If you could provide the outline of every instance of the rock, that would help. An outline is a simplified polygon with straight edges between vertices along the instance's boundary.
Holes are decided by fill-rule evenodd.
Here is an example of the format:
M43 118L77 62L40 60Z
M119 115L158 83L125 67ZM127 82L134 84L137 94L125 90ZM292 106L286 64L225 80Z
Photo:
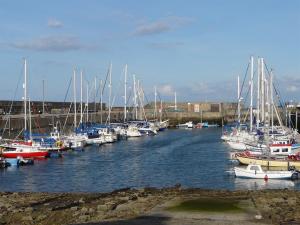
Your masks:
M106 205L98 205L97 207L97 211L104 211L104 212L108 210L108 206Z
M81 217L80 215L78 219L83 222L85 222L89 220L90 218L90 216L88 215L81 215Z
M74 211L73 217L76 217L81 214L80 211L76 211L75 213Z
M125 196L123 197L119 197L120 202L121 201L125 201L125 202L129 201L130 197L129 196Z
M117 205L116 210L119 211L130 211L132 207L131 206L130 204L119 204L121 205Z
M130 200L134 201L138 199L137 195L133 194L135 195L131 195L129 198L129 200Z
M77 211L79 209L77 208L79 207L75 206L70 208L72 212L73 211Z
M47 218L47 215L40 215L38 216L37 216L36 220L39 221L41 221Z
M95 211L93 208L89 208L88 212L90 213L94 213Z
M27 207L27 209L26 207L24 211L27 212L33 212L35 210L31 207Z
M79 199L78 203L83 204L85 203L84 198L80 198L80 201Z
M260 220L262 219L262 215L258 215L260 214L256 215L255 214L255 219Z
M33 220L32 216L24 216L23 218L22 216L22 221L33 221Z
M81 213L85 214L86 212L87 214L88 210L86 207L84 207L80 210L81 212Z

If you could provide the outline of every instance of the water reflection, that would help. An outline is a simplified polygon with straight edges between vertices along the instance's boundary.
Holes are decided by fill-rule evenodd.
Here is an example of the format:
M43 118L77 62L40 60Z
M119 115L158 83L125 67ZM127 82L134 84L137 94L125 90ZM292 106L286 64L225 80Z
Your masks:
M234 182L235 189L244 190L252 190L271 189L294 189L295 185L295 181L290 180L270 179L267 181L266 181L263 179L250 179L236 178L235 177Z

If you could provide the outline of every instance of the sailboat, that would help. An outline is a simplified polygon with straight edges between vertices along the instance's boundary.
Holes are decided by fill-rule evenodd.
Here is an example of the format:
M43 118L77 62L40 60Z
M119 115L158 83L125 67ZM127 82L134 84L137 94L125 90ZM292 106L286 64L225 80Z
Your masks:
M14 141L1 147L5 147L2 151L2 156L6 158L15 158L19 157L26 158L44 158L49 156L49 154L47 150L42 150L39 145L33 146L32 138L31 119L31 114L30 99L29 102L28 106L29 112L29 140L21 141ZM27 131L27 103L28 99L27 94L27 62L25 58L24 61L24 85L23 83L24 91L24 138Z
M76 72L74 69L73 76L73 81L74 107L74 130L75 132L68 136L64 139L64 144L68 147L73 150L77 150L82 151L86 143L85 138L85 136L76 132L77 124L77 117L76 98Z

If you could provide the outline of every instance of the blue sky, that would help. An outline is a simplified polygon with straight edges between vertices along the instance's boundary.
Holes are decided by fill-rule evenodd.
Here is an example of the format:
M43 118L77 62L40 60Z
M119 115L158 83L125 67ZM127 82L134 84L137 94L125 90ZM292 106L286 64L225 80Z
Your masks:
M25 1L9 0L0 0L0 56L1 60L0 67L0 99L12 99L19 78L22 74L22 58L27 57L29 72L29 90L31 98L37 100L42 99L42 79L46 81L46 99L60 101L64 99L69 80L74 68L83 69L86 81L91 82L96 75L98 79L104 79L109 63L113 63L113 93L118 96L115 103L120 104L122 91L120 82L124 65L128 64L129 75L135 74L141 81L149 100L153 99L153 85L157 86L164 100L171 100L176 89L178 101L229 101L235 99L237 74L244 75L250 55L264 57L269 67L274 69L277 81L284 100L299 100L300 76L300 49L299 45L300 35L300 1L261 0L251 1L229 0L191 1L177 0L154 1L122 0L80 0L64 1L53 0L49 1L29 0ZM21 98L21 87L16 98Z

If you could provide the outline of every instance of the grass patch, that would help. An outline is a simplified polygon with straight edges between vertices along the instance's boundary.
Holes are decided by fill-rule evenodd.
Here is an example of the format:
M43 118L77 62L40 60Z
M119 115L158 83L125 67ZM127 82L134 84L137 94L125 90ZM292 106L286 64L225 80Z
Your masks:
M239 201L231 200L208 199L194 199L196 200L192 200L184 201L180 203L179 204L168 208L169 211L181 211L200 212L222 212L237 213L244 212L243 208L239 207Z

